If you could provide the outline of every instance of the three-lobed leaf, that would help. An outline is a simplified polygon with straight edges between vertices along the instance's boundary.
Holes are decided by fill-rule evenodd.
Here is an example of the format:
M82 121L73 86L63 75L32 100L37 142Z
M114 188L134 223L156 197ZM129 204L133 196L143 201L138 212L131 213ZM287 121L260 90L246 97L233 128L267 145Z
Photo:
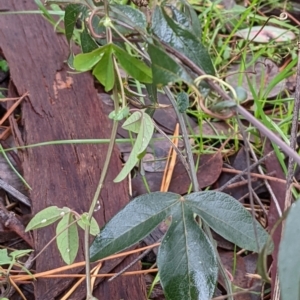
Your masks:
M146 65L143 61L134 57L121 48L113 44L107 44L88 53L82 53L75 56L73 64L75 69L82 72L87 71L93 69L93 73L100 83L104 85L106 91L111 90L114 85L115 79L113 67L112 55L116 55L118 62L125 71L131 76L137 80L144 83L152 83L152 73L151 68Z

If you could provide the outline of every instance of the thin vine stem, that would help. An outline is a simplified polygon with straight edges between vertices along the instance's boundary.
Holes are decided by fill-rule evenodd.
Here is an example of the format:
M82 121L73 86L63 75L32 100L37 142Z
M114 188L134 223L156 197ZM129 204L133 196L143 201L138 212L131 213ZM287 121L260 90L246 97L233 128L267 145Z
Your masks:
M106 177L111 159L117 133L118 125L118 121L114 120L107 152L106 157L97 188L92 201L88 214L88 223L85 227L84 238L85 260L86 282L86 288L87 290L86 295L86 299L89 300L95 299L92 294L91 278L90 257L89 248L90 224L94 212ZM119 100L117 86L116 84L113 89L114 108L117 115L119 109ZM120 86L122 86L122 82L120 80L120 75L118 71L118 67L115 59L113 56L113 60L115 75L120 82ZM106 28L106 36L108 44L112 42L112 34L111 29L108 25ZM107 1L104 1L104 10L108 18L109 6ZM90 20L92 19L93 13L98 10L96 8L91 15ZM121 94L124 98L124 92L122 88Z

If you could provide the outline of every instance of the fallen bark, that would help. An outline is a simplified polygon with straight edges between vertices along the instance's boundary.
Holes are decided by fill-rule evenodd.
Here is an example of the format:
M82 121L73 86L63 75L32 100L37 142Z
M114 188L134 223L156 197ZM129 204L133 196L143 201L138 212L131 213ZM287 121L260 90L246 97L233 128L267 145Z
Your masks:
M10 67L11 85L19 96L29 91L29 95L22 104L22 129L14 128L14 135L19 145L28 145L36 143L57 140L82 139L92 138L96 139L109 138L111 127L110 121L104 113L90 74L72 74L64 62L68 54L68 47L64 36L56 34L53 28L41 15L0 15L0 48ZM31 187L30 195L33 215L49 206L55 205L59 207L67 206L80 213L87 212L96 189L106 155L107 145L57 145L27 149L20 153L25 178ZM129 201L127 183L114 184L113 180L122 168L118 150L114 149L111 165L100 198L101 209L94 215L101 227ZM97 288L94 295L107 299L145 299L145 285L142 276L121 276L109 283L103 281ZM76 282L71 279L51 279L38 279L35 284L35 299L61 299L62 294ZM53 269L64 265L54 242L36 260L36 273ZM34 246L37 254L55 235L55 227L51 226L34 232ZM9 0L5 2L5 9L12 11L32 10L36 8L34 1ZM69 299L85 299L85 287L83 283ZM106 263L106 271L113 270L120 261ZM81 234L81 247L76 261L84 261L82 238ZM124 267L131 259L127 259L118 268ZM139 265L130 269L137 270Z

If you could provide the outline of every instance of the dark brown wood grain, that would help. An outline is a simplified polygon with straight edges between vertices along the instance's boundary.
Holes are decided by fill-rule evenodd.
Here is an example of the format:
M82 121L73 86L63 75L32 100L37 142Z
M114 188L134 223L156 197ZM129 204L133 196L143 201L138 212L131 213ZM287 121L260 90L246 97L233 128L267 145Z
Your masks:
M90 74L72 74L64 62L68 55L68 47L64 36L56 34L53 28L41 15L14 15L0 16L0 48L10 67L11 80L17 94L21 95L28 91L30 95L22 104L22 127L20 132L14 133L18 143L27 145L54 140L75 139L93 139L109 138L111 129L110 121L104 113ZM30 196L32 203L32 210L34 214L47 207L53 205L60 207L66 206L80 213L87 211L94 195L104 162L107 149L107 145L62 145L41 147L29 149L20 153L24 172L24 176L31 187ZM114 185L113 180L121 169L118 150L114 149L112 161L100 198L101 209L94 214L101 227L128 202L128 190L126 181ZM142 277L136 276L120 277L108 284L104 282L98 286L95 296L104 299L116 300L121 299L128 300L145 299L145 285ZM71 280L65 279L39 279L35 284L35 299L60 299L61 295L75 283ZM35 268L37 272L53 269L64 265L57 250L56 244L52 243L37 259ZM55 227L51 226L34 232L35 249L37 253L55 236ZM32 10L37 8L33 0L11 0L5 2L5 8L11 11ZM70 299L85 299L85 288L83 284ZM115 267L119 262L106 263L106 272ZM82 244L76 261L84 261ZM138 265L130 269L140 269Z

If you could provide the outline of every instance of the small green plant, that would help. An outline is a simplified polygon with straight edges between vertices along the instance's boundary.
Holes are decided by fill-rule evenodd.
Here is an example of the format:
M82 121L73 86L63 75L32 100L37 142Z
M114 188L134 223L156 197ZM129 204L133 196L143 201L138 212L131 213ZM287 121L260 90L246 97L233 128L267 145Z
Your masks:
M66 207L62 208L58 208L57 206L51 206L41 211L34 216L26 227L26 231L28 231L48 226L58 221L59 221L56 228L56 236L57 246L60 252L62 258L66 264L72 264L76 257L78 251L79 245L78 230L78 226L85 230L85 225L89 225L90 230L90 234L95 236L100 232L98 224L93 217L90 222L88 219L87 212L80 215Z
M188 3L182 0L176 6L163 2L152 7L151 21L148 23L146 16L137 8L112 2L95 3L90 0L70 0L52 1L47 3L57 2L67 4L64 17L66 37L70 47L69 65L79 71L91 71L107 92L111 90L115 108L110 117L114 122L106 162L89 212L81 216L67 208L50 207L36 215L26 229L30 230L49 225L60 219L57 229L57 237L58 247L66 263L71 263L75 258L78 247L77 223L85 228L85 252L90 254L90 259L94 261L128 248L151 232L159 223L171 217L171 224L160 246L157 260L160 279L167 299L177 300L188 299L211 299L216 286L218 270L224 278L228 295L232 293L232 287L220 259L210 232L211 228L225 238L242 248L257 252L266 249L266 254L272 252L272 243L265 244L269 241L269 235L244 207L233 198L222 192L208 191L200 192L191 149L184 119L189 100L187 93L182 92L174 96L169 89L170 83L183 83L199 97L207 95L212 88L219 96L215 108L221 110L228 109L242 115L299 162L299 156L239 105L238 99L245 96L236 95L236 91L230 87L232 94L222 85L216 85L216 72L210 56L202 42L207 37L203 37L198 16ZM115 178L115 182L123 180L142 158L154 132L154 127L151 117L153 112L149 109L129 111L127 100L128 94L124 88L124 82L134 81L147 90L153 109L159 107L157 96L158 90L163 90L170 100L176 112L181 128L187 157L186 164L193 188L193 192L185 196L169 193L150 193L136 198L106 224L100 233L92 217L97 200L104 182L119 120L126 119L122 127L137 135L130 157L119 175ZM89 258L86 254L87 292L87 299L93 299L89 275ZM82 53L75 56L72 51L73 37L81 47ZM90 247L88 237L90 230L98 235ZM221 46L224 52L228 50L228 42ZM217 58L217 63L221 64L223 53ZM80 20L81 28L77 29L75 25ZM120 75L125 71L126 79ZM137 42L132 36L138 36ZM52 218L48 218L50 209ZM229 295L227 299L234 299Z

